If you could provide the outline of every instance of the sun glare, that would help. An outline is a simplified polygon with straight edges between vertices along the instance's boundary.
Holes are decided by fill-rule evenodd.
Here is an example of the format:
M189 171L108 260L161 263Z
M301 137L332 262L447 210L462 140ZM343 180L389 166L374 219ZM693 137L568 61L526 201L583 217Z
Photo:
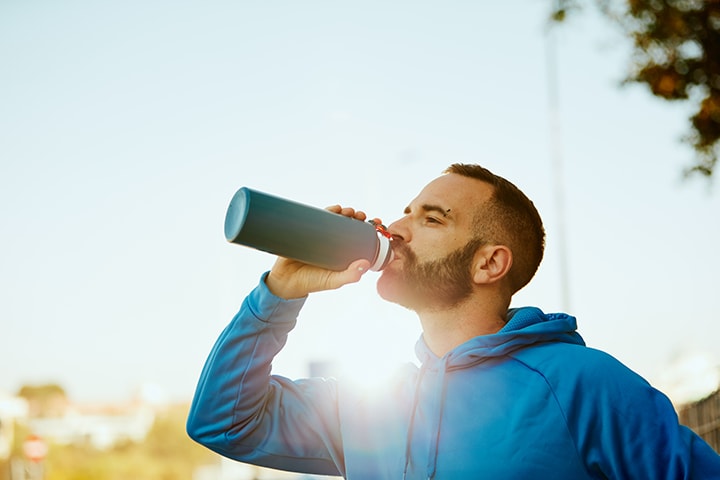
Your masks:
M342 354L337 356L336 362L338 379L344 384L370 395L383 394L387 389L391 380L407 369L409 365L416 362L412 346L415 342L401 336L394 348L383 342L363 342L371 346L363 351L357 350L357 344L347 345L345 350Z
M402 366L401 361L391 362L379 357L369 357L361 358L357 357L355 358L346 358L339 362L339 379L354 388L360 389L367 394L382 393L390 380Z

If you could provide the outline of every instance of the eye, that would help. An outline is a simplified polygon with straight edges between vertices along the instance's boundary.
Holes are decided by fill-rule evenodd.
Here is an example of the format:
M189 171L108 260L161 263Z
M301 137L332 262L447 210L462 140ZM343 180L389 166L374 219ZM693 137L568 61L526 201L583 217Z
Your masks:
M435 217L429 216L425 218L427 223L439 224L442 222Z

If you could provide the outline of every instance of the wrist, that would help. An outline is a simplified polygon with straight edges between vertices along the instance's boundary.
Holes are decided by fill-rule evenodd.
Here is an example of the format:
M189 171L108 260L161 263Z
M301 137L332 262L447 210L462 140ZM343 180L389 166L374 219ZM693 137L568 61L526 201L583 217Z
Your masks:
M269 291L275 296L285 300L292 300L307 297L308 293L306 292L301 292L293 288L285 281L276 274L275 275L271 270L265 277L264 281Z

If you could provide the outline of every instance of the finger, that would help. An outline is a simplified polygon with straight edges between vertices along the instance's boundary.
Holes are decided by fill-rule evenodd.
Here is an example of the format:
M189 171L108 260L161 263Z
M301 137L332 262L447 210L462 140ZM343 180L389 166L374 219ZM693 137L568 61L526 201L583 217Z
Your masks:
M356 212L355 211L353 208L349 207L346 207L342 208L340 213L345 216L352 217L354 217Z
M348 266L348 270L357 270L363 274L369 270L371 266L371 262L365 259L360 259L354 262L353 262Z
M341 272L338 272L338 279L341 285L352 283L359 281L365 273L369 270L371 265L370 262L364 259L360 259L350 264L347 269Z
M349 207L342 207L340 204L327 207L326 206L326 210L352 218L363 221L368 217L365 212L358 210L357 211L353 208Z

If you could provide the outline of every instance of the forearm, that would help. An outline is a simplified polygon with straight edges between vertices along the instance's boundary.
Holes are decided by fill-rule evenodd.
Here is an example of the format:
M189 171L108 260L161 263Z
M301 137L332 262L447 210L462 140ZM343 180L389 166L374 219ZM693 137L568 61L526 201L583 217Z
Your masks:
M201 375L188 417L187 430L191 438L222 455L245 462L275 468L312 473L336 475L342 467L342 450L337 415L336 384L319 378L295 382L270 374L272 360L285 344L288 332L292 329L304 300L283 300L271 294L263 282L245 300L239 312L220 336L210 354Z
M293 327L303 300L282 301L264 291L261 284L243 301L242 307L218 339L209 355L200 377L189 414L187 426L189 435L197 441L216 451L227 449L230 442L237 441L252 428L252 424L262 412L263 403L269 389L271 361L284 345L288 334Z

